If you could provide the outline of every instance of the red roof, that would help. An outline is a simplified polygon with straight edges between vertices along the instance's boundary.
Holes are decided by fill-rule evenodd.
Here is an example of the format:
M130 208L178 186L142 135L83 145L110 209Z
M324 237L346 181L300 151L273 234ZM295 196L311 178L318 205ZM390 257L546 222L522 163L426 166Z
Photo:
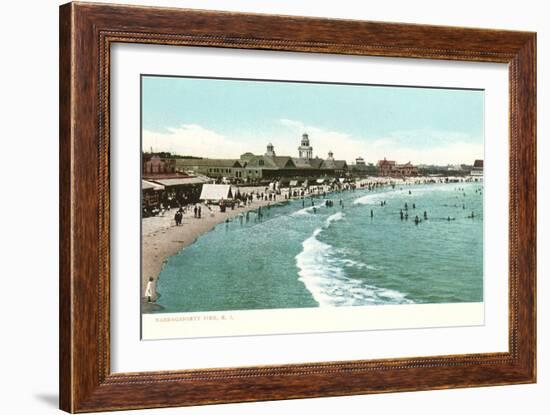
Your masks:
M394 165L397 163L394 161L389 160L383 159L385 160L379 160L378 163L379 166L386 165Z

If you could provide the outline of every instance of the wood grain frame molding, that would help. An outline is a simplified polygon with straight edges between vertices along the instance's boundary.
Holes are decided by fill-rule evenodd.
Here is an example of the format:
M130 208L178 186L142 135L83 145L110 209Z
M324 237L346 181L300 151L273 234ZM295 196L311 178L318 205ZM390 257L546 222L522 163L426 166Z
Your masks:
M69 412L83 412L328 396L526 383L536 380L536 33L282 16L97 4L70 3L60 7L60 408ZM510 182L509 283L509 352L396 359L311 363L272 366L135 373L110 373L109 207L109 92L110 46L114 43L130 43L266 50L507 63L509 67L510 132L509 141Z

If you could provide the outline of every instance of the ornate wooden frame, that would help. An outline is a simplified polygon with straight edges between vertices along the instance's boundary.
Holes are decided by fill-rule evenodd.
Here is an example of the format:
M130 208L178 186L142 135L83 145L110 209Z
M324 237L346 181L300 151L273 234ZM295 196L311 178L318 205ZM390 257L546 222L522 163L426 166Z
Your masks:
M312 18L80 3L70 3L60 7L60 408L70 412L81 412L358 394L536 382L536 33ZM135 373L110 373L109 298L109 71L110 44L120 42L291 51L508 63L509 67L510 103L510 145L509 322L509 352L415 358L295 364L276 366Z

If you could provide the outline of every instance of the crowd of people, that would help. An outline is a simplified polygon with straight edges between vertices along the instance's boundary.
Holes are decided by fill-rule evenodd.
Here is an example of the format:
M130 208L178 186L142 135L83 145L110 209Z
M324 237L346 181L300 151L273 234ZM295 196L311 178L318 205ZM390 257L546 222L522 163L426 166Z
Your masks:
M179 207L173 216L175 226L182 226L185 213L191 208L194 219L202 219L203 209L207 209L210 215L214 215L217 208L220 213L224 213L229 208L233 210L250 206L256 202L263 202L266 208L270 209L270 203L285 203L293 199L301 199L303 209L306 205L306 199L310 199L308 203L313 207L313 213L317 213L316 199L322 198L325 207L334 207L334 200L326 197L327 195L345 191L354 191L358 188L374 191L384 187L390 187L395 190L398 185L399 190L403 190L403 185L393 179L378 180L346 183L336 182L325 184L321 184L305 187L290 187L282 191L277 187L247 188L247 192L237 188L232 199L221 200L216 204L195 203ZM416 202L406 203L399 210L399 218L403 221L409 220L409 211L417 209ZM415 215L413 220L416 225L428 220L428 211L423 209L422 213ZM249 220L249 209L244 213L240 213L237 217L241 222ZM260 205L255 212L259 220L265 215ZM431 179L424 179L412 184L434 183L439 181ZM162 216L171 210L168 205L165 209L160 208L158 214ZM464 188L458 186L455 190L466 196ZM384 209L387 205L387 200L381 200L379 206ZM340 198L337 205L344 210L344 201ZM474 219L476 215L473 210L466 218ZM375 210L370 208L370 217L374 218ZM476 194L482 194L482 187L475 190ZM441 218L450 221L455 220L454 217ZM466 205L461 202L462 210L466 210ZM412 196L412 190L407 190L408 194ZM460 206L455 203L454 207Z

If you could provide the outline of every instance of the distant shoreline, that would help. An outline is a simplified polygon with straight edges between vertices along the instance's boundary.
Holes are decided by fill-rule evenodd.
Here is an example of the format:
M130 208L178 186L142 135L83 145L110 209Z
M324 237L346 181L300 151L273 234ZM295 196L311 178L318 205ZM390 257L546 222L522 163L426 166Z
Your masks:
M228 207L226 212L220 212L218 205L209 205L210 209L204 204L199 204L202 208L202 214L200 219L195 217L191 208L184 214L182 226L175 226L174 215L177 209L173 209L165 212L164 216L158 216L142 219L142 236L141 257L142 267L141 284L142 312L146 313L159 310L160 306L155 304L159 297L156 288L158 277L167 259L193 243L202 235L212 230L219 224L245 213L268 205L275 206L286 201L300 199L300 197L284 199L290 189L284 188L275 200L269 201L254 199L251 204L233 209ZM404 179L394 179L386 177L369 177L358 183L378 183L382 188L394 183L398 185L409 185L430 180L430 177L411 177ZM150 304L144 297L145 291L149 277L154 277L154 295ZM263 187L252 187L248 188L241 188L241 192L249 192L253 189L257 192L263 192ZM303 197L307 198L317 195L310 193Z

